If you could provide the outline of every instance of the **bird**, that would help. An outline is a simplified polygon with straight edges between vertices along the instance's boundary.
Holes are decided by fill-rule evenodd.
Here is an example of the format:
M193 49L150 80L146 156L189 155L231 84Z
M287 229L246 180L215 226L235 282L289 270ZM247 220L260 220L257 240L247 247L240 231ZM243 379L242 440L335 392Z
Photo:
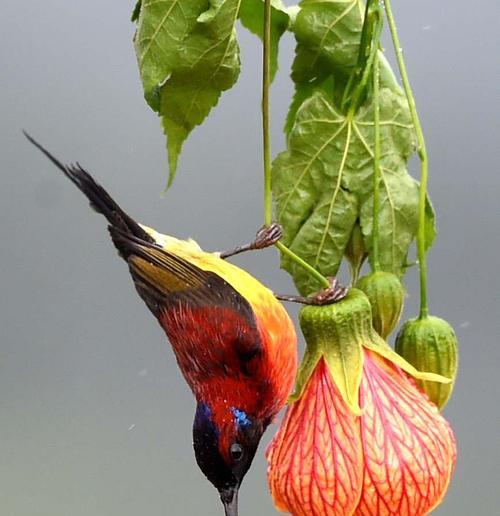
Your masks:
M125 213L101 185L79 164L65 165L26 132L27 139L45 155L89 200L91 207L107 219L110 237L120 256L127 264L136 290L165 332L171 345L179 367L196 400L196 407L192 431L195 459L200 469L218 491L226 516L238 516L238 492L243 479L250 467L263 433L285 404L295 381L297 366L297 340L293 322L273 292L244 270L226 261L226 257L246 249L263 247L262 233L256 240L257 244L239 247L232 253L204 252L194 240L181 240L140 224Z

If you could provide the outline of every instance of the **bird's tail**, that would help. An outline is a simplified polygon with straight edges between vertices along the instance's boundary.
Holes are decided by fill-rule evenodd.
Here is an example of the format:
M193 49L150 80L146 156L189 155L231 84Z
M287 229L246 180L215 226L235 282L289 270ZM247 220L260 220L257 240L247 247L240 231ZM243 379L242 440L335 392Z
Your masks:
M127 259L130 253L129 246L124 245L124 236L128 235L143 242L154 243L153 239L142 227L123 211L102 186L97 183L89 173L82 168L78 162L71 165L65 165L56 158L45 148L27 133L23 131L27 139L36 147L77 186L88 199L91 206L99 213L105 216L109 223L109 230L114 243L123 258Z

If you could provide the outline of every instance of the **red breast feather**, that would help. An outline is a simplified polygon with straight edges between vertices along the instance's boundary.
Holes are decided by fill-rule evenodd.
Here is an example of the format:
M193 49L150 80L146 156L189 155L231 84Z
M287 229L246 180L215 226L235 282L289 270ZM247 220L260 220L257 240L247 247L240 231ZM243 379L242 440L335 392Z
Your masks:
M260 419L271 420L285 403L294 382L296 367L295 334L287 316L283 322L280 311L269 310L264 321L255 319L249 322L248 318L232 309L213 306L195 307L179 305L164 310L159 319L173 347L180 368L197 399L209 403L215 410L215 419L226 419L231 412L227 408L238 407Z

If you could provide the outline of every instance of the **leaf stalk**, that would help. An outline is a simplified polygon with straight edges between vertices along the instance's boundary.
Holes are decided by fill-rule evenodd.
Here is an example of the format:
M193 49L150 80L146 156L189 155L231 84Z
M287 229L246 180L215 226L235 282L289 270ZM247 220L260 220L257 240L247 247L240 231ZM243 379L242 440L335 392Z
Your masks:
M417 141L417 151L421 165L419 196L417 244L417 250L419 266L420 282L420 308L419 319L425 319L428 315L429 311L427 297L427 275L425 229L425 211L428 176L428 158L426 146L422 128L416 106L415 100L409 80L396 25L391 5L391 0L384 0L386 14L403 86L408 102L413 124L415 129Z

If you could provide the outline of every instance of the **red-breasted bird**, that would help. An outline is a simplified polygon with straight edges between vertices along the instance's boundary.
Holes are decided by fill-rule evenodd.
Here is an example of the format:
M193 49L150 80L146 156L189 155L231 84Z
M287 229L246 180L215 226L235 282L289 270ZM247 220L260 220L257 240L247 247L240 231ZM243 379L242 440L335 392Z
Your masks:
M53 162L88 198L92 207L106 217L111 238L121 257L127 262L136 290L159 322L171 343L179 366L197 401L193 430L193 439L196 461L205 475L218 490L227 516L236 516L238 489L251 464L263 432L284 405L294 382L297 367L296 336L293 324L283 307L270 290L246 272L222 259L218 253L205 252L192 240L185 241L161 234L136 222L124 212L103 188L79 165L64 165L26 133L27 138Z

